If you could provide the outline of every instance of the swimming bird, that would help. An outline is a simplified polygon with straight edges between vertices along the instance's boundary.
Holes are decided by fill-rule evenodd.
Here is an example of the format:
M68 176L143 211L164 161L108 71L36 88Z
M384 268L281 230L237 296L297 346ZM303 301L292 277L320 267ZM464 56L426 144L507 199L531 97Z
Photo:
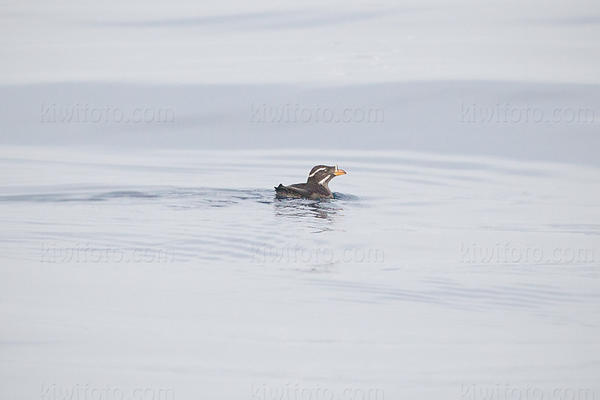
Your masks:
M347 172L335 166L317 165L311 169L306 183L301 183L285 186L281 184L275 188L277 197L307 198L310 199L326 199L333 198L333 195L327 184L336 176L343 175Z

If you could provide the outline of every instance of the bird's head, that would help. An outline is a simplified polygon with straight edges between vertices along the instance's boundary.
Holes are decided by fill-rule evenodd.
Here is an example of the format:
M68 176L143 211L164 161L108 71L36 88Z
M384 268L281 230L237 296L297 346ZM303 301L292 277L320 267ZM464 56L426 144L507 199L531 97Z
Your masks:
M336 166L317 165L311 169L306 183L315 183L323 186L327 186L328 182L336 176L346 174L346 171L340 169Z

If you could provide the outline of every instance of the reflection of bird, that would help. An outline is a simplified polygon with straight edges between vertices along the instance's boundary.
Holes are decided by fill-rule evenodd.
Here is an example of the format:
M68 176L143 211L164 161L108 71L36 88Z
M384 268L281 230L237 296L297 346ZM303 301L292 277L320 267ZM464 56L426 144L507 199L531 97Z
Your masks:
M307 198L310 199L324 199L333 198L333 195L328 186L329 181L336 176L347 174L344 170L340 169L336 166L317 165L311 169L306 183L302 183L285 186L281 184L275 188L277 197Z
M332 203L315 200L299 202L297 199L290 198L278 197L274 203L275 209L275 214L280 217L288 217L298 221L303 218L315 218L321 220L325 220L332 221L337 214L342 209L333 205ZM322 225L318 225L319 229L325 229Z

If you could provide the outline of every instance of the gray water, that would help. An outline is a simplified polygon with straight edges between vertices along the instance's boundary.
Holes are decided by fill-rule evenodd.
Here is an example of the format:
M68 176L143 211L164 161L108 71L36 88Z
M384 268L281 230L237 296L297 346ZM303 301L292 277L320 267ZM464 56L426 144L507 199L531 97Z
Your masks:
M80 387L116 386L135 399L135 389L164 390L174 398L293 398L289 389L305 390L302 398L330 398L317 390L329 390L337 398L363 398L356 393L371 393L371 398L484 398L500 388L523 394L535 388L549 398L574 391L600 396L597 380L600 370L600 280L600 175L595 167L474 157L401 152L237 151L131 151L5 147L0 158L2 168L0 202L2 267L0 344L3 398L57 398ZM275 199L273 185L303 182L312 165L337 164L349 172L330 183L336 198L322 201Z

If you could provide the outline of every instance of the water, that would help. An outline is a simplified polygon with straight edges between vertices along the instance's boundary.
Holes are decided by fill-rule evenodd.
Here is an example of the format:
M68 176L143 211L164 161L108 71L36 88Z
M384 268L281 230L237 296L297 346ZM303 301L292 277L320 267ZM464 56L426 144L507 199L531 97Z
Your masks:
M482 398L501 386L525 394L527 388L539 389L549 399L555 390L589 390L599 397L600 255L600 176L596 167L407 152L311 151L138 151L4 147L0 156L2 169L0 198L2 269L0 302L3 326L0 332L2 394L25 399L71 391L79 385L118 387L132 396L136 388L169 389L174 398L292 398L290 388L318 397L317 388L327 389L339 398L350 398L346 389L382 394L387 398ZM349 172L330 183L336 199L320 201L275 199L273 185L303 182L313 164L337 164Z

